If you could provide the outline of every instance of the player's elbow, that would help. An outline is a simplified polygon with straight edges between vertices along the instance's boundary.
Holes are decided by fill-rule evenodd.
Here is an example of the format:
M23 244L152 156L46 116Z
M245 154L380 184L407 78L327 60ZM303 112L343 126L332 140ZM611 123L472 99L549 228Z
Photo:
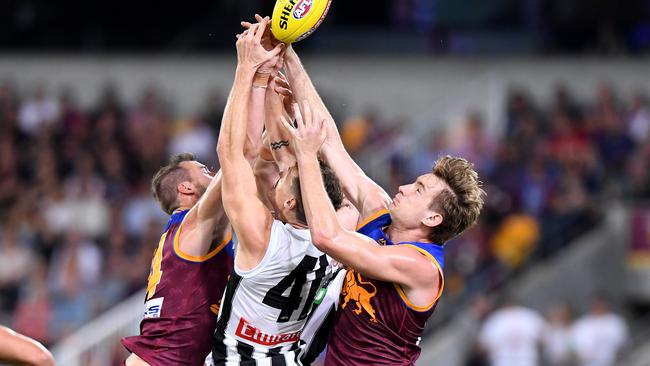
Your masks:
M335 244L338 233L335 228L328 228L324 225L316 225L314 230L313 228L311 233L313 244L320 250L327 253L331 251Z
M332 244L332 242L331 238L327 235L321 232L314 232L316 233L312 233L312 241L315 247L321 251L327 253L328 253L331 248Z

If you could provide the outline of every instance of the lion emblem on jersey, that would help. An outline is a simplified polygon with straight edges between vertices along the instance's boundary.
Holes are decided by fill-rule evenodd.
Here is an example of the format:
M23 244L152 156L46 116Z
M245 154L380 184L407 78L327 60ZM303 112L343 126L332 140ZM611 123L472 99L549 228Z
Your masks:
M344 310L352 300L355 304L357 308L352 311L358 315L364 311L369 315L372 322L377 322L374 309L371 303L371 299L376 295L377 291L376 287L371 282L363 281L361 275L349 270L346 275L345 281L342 288L341 294L343 297L343 302L341 306ZM370 290L362 285L367 285L372 289Z

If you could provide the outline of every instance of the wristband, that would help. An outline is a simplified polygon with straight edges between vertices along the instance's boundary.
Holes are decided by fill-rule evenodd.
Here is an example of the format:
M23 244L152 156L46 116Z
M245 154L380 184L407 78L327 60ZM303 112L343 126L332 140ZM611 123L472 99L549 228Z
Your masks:
M256 72L256 73L253 80L253 86L255 87L266 88L268 84L271 74L270 72L266 73Z

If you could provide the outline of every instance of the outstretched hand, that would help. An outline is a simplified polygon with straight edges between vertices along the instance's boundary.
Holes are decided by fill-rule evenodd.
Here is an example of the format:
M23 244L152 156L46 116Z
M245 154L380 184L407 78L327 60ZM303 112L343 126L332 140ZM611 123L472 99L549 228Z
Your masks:
M291 136L293 146L297 158L304 157L313 157L317 156L318 152L326 137L326 132L323 127L324 119L315 117L307 100L302 102L302 112L296 103L293 104L293 111L296 121L296 127L294 127L288 119L283 117L282 122L285 128Z
M258 14L255 14L255 19L258 23L253 23L245 21L240 22L242 26L248 31L254 24L260 24L264 21L266 21L260 42L266 51L270 51L282 43L275 39L270 29L271 27L271 22L269 17L262 17ZM271 73L275 75L283 63L283 51L278 56L268 61L262 65L258 71L262 73Z
M262 45L264 46L266 50L270 50L277 46L281 42L276 39L273 35L270 28L271 23L269 17L263 17L258 14L255 14L255 19L257 22L257 24L261 23L264 19L268 19L267 25L264 30L261 40ZM241 21L241 25L246 29L251 29L249 28L256 23L252 23L247 21Z
M265 49L261 42L262 37L270 20L264 17L259 23L253 24L246 30L237 36L237 42L236 42L238 57L238 66L257 71L262 65L270 63L275 64L278 56L284 48L284 44L278 44L270 50Z

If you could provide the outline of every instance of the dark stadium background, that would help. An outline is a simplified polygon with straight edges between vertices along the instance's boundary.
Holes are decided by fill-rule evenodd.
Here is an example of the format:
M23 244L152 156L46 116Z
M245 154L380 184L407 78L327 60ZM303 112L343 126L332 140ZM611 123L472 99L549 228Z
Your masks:
M323 26L328 32L319 32L303 43L311 49L318 49L325 42L327 52L337 51L335 40L341 40L339 51L394 52L394 44L388 43L377 49L378 43L370 42L372 48L356 41L353 49L350 41L384 34L394 37L431 39L425 48L412 47L409 51L432 51L446 54L451 51L437 42L459 35L485 39L486 43L502 40L499 45L484 47L487 52L497 53L568 54L601 53L644 53L650 46L650 6L647 0L616 1L612 0L495 0L487 2L476 0L457 1L445 0L367 0L363 1L333 1L328 19ZM10 51L122 52L216 52L230 47L230 35L240 30L238 21L255 12L271 14L273 2L256 0L194 1L189 2L167 1L23 1L11 0L0 3L0 49Z
M329 15L319 30L295 46L339 125L348 149L364 168L392 194L443 153L460 154L475 162L489 195L478 225L446 247L446 290L426 330L420 365L488 365L485 347L477 339L485 322L509 298L540 314L561 331L607 307L616 319L623 319L629 330L616 365L650 365L650 104L650 0L333 0ZM177 147L202 146L199 156L211 166L219 164L213 150L235 64L234 43L240 20L250 19L254 13L271 14L273 0L175 1L60 1L0 0L0 322L37 339L53 349L64 366L117 364L125 355L118 336L137 332L137 319L78 354L71 355L107 325L141 312L141 298L151 259L165 217L151 201L148 185L152 175ZM58 219L60 212L91 221L70 224ZM79 257L94 265L79 266Z

